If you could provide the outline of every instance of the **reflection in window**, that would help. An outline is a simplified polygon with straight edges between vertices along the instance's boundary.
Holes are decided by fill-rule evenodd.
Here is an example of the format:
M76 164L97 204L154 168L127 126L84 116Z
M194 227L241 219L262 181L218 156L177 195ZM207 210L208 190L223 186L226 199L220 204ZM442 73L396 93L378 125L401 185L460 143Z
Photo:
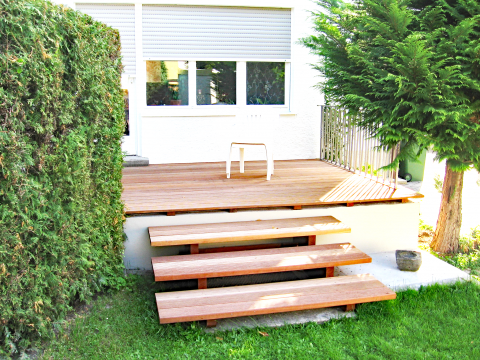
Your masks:
M147 61L147 105L188 105L188 61Z
M273 62L247 62L247 105L285 104L285 63Z
M197 61L196 82L196 90L197 104L200 105L236 105L236 62L220 61Z
M125 118L125 124L124 135L130 135L129 130L129 94L127 89L123 89L124 100Z

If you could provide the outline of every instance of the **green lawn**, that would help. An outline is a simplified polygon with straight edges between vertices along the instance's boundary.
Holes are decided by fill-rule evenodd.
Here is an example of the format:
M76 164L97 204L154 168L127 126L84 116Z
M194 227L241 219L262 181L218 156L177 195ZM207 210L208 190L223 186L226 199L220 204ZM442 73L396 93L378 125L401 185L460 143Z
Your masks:
M140 279L131 285L130 289L111 294L100 296L89 311L60 326L57 340L48 344L42 358L47 359L278 359L423 359L480 359L480 287L472 282L447 286L436 286L399 293L396 300L357 306L357 318L335 320L321 325L313 323L275 328L243 329L212 334L205 334L198 324L179 325L159 325L153 294L159 285Z

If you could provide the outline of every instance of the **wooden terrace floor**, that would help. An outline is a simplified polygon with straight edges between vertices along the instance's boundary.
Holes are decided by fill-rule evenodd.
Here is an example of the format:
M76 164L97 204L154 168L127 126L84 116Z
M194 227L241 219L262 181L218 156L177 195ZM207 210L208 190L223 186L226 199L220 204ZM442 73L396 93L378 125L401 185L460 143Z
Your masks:
M287 160L283 161L275 161L275 172L270 181L266 180L266 161L245 162L245 173L239 174L239 162L232 163L232 174L230 179L226 179L225 162L151 165L147 167L128 167L123 170L123 190L122 198L125 203L127 214L156 213L168 213L204 210L232 210L246 208L295 207L315 205L363 203L367 202L404 201L409 198L418 198L422 195L401 186L395 189L364 177L319 160Z

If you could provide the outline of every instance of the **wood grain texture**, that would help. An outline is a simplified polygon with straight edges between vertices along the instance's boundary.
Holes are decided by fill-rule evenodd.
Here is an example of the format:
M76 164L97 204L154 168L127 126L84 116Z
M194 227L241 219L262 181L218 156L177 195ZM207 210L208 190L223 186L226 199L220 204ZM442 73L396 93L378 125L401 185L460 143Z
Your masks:
M255 250L259 249L276 248L281 248L283 244L277 243L271 243L267 244L245 245L238 246L224 247L205 248L199 249L199 253L216 253L231 252L236 251Z
M231 178L226 178L224 162L214 163L173 164L151 165L147 167L124 168L122 181L124 189L122 198L125 203L127 214L152 213L164 212L172 214L179 211L213 210L276 207L295 207L311 205L358 203L399 200L424 196L401 186L396 189L377 182L373 179L354 174L339 167L317 160L284 160L275 162L275 173L269 182L265 177L265 163L261 161L247 162L248 171L242 174L238 170L238 162L234 162Z
M192 255L183 255L151 258L156 281L165 281L187 279L196 279L217 277L266 273L321 268L326 268L331 270L327 276L333 276L333 267L337 266L367 263L372 261L371 257L359 250L349 243L320 245L286 248L242 251L225 253L216 253Z
M152 246L165 246L212 243L234 241L257 240L327 234L336 233L350 233L351 229L332 216L315 217L253 221L221 223L167 226L148 227Z
M207 320L293 311L336 306L340 306L392 299L396 297L395 293L370 275L356 275L339 277L253 285L211 289L193 290L169 293L156 293L156 300L161 324L190 321Z

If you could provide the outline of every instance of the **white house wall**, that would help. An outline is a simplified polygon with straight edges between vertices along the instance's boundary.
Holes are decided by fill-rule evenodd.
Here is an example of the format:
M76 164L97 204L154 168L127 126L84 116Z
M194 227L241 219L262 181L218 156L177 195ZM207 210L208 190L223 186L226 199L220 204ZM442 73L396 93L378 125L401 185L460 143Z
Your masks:
M255 1L228 1L228 6L292 8L292 56L290 66L291 79L287 79L290 95L290 103L285 106L264 106L260 105L240 106L202 106L198 107L182 106L175 107L169 106L163 109L145 106L145 67L139 46L142 42L137 39L137 85L138 111L136 128L137 138L137 154L149 158L151 164L225 161L228 153L228 137L232 132L232 124L237 114L268 110L280 115L278 122L271 130L271 136L275 139L274 158L278 160L283 159L307 159L319 157L320 106L323 102L323 97L314 86L321 80L317 71L313 71L310 64L317 62L318 58L310 54L309 50L297 43L299 38L312 34L312 23L309 12L315 5L311 0L283 0L277 1L261 0ZM172 4L172 1L116 1L104 0L100 1L84 0L78 1L58 0L58 2L74 8L76 3L129 4L136 4L137 11L141 11L141 4ZM197 1L180 1L174 1L174 5L194 5L225 6L225 2L209 0ZM249 151L245 154L246 160L263 159L264 155L261 149Z
M351 233L322 235L317 237L316 243L321 244L349 242L368 254L391 251L399 249L416 249L418 239L419 203L389 203L356 205L352 207L340 206L331 206L307 208L300 210L284 210L240 211L236 213L220 212L192 213L178 214L174 216L155 215L151 216L136 216L127 218L124 228L126 236L124 261L127 269L132 270L151 270L151 256L175 255L187 248L182 246L164 247L151 247L148 232L148 226L165 226L242 221L264 220L290 218L322 216L331 215L343 222L352 229ZM251 244L259 242L242 242ZM234 246L233 242L227 245Z

